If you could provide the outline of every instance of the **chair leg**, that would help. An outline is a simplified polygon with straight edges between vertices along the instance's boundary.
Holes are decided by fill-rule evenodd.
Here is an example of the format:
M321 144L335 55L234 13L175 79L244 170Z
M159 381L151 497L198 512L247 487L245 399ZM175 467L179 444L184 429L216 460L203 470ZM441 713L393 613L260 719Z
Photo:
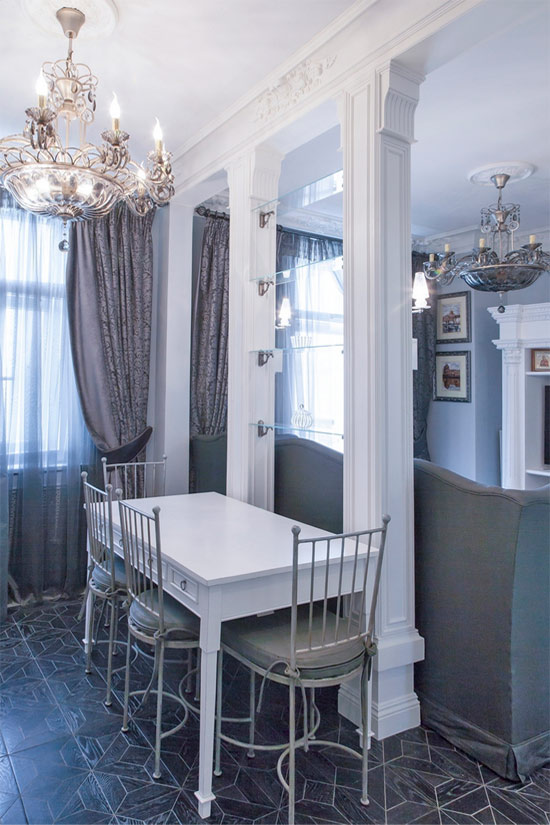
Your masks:
M250 673L250 685L249 708L250 721L249 732L249 740L251 747L248 749L247 754L248 758L254 758L255 756L254 746L255 728L255 673L251 668Z
M310 732L314 730L315 724L315 688L310 688L310 708L309 706L310 713L310 724L309 731L310 729L309 737L310 741L315 739L315 734Z
M289 686L289 771L288 778L289 792L288 790L289 804L288 819L289 825L294 825L295 813L295 682L291 680Z
M110 599L110 626L109 631L108 654L107 683L107 687L106 698L104 704L108 707L112 706L111 693L112 665L114 643L114 639L116 628L116 608L115 599Z
M192 670L193 654L193 649L189 647L187 654L187 668L188 674ZM185 682L186 686L185 689L185 693L189 694L193 691L190 685L190 680L188 677Z
M128 628L126 657L125 676L124 703L122 732L128 732L128 713L129 697L130 675L131 644L131 637L130 628Z
M90 609L88 615L88 623L86 629L85 636L88 641L87 650L85 671L86 675L92 673L91 664L91 658L93 643L93 627L94 623L93 619L94 615L95 599L95 595L92 590L90 593L91 601Z
M363 667L361 678L361 709L362 731L362 788L361 803L364 807L369 805L368 790L368 743L369 731L368 708L368 667Z
M116 656L118 653L118 644L117 646L119 623L119 603L118 598L115 597L114 604L114 621L115 629L113 645L113 656Z
M200 699L200 681L201 659L201 653L200 648L197 648L196 653L197 661L197 665L195 677L195 692L194 701L199 703Z
M215 760L214 775L219 777L222 773L220 762L221 758L221 737L222 715L222 687L223 657L223 651L220 649L218 653L217 666L217 684L216 707L215 734Z
M160 766L160 756L162 725L162 711L163 689L164 650L164 643L162 639L157 642L159 646L158 661L157 705L156 724L155 755L155 763L153 777L155 779L161 779Z

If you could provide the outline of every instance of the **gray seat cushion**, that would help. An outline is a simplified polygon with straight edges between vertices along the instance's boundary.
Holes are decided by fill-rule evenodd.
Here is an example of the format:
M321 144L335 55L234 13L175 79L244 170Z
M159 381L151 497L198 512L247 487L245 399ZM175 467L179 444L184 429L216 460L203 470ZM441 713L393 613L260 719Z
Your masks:
M233 651L259 667L267 669L276 661L281 660L288 662L290 658L290 609L284 609L267 616L252 616L224 623L222 627L222 643L229 651ZM331 678L345 675L359 666L365 651L365 642L360 639L320 650L307 651L297 656L297 665L303 678ZM297 643L298 650L309 645L308 625L308 614L309 606L305 605L298 608ZM314 607L312 645L320 644L322 639L322 609L320 605ZM327 625L325 643L334 639L336 615L329 612L327 616ZM340 619L338 634L339 638L343 638L347 631L347 620ZM281 664L272 669L277 673L284 673L285 666Z
M169 639L174 640L198 639L200 624L198 617L165 592L163 597L165 629L173 631L178 630L177 634L173 632L169 634ZM137 600L133 600L130 607L130 620L138 629L151 636L158 630L158 618ZM155 590L152 595L152 600L147 600L152 610L158 612L159 607L158 590Z
M106 572L102 567L96 565L93 570L92 575L92 581L94 588L107 591L111 585L111 580L110 573ZM126 589L126 581L124 560L118 556L115 556L115 586L117 589L124 590Z

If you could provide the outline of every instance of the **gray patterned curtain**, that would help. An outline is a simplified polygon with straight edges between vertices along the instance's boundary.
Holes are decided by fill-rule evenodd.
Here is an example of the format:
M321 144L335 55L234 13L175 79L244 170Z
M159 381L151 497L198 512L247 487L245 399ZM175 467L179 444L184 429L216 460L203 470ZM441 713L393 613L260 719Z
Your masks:
M430 308L413 314L413 338L417 338L418 354L418 368L413 373L413 420L414 442L414 457L430 460L427 439L427 420L429 408L433 395L433 383L435 371L436 331L436 292L433 282L428 281L428 288L430 292L430 297L428 301ZM412 277L414 281L415 271L422 271L424 262L428 260L428 254L412 251Z
M84 417L89 431L98 449L104 451L126 444L145 429L148 403L153 271L152 223L154 211L143 217L135 216L125 205L120 205L105 218L73 224L67 268L67 295L72 355Z
M191 363L191 396L190 427L191 435L217 435L226 431L227 415L228 338L229 262L229 218L217 215L207 217L204 230L199 275L194 296Z

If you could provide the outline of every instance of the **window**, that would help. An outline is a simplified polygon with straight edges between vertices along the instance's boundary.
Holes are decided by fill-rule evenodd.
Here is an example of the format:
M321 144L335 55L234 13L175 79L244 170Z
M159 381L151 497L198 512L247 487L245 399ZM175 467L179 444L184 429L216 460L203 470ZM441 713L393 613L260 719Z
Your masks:
M16 470L24 465L23 456L33 455L33 461L46 468L66 466L68 459L70 424L68 420L78 413L78 403L70 353L65 294L65 276L66 256L57 248L62 236L62 222L32 215L12 205L5 196L0 202L0 360L2 383L2 401L8 469Z

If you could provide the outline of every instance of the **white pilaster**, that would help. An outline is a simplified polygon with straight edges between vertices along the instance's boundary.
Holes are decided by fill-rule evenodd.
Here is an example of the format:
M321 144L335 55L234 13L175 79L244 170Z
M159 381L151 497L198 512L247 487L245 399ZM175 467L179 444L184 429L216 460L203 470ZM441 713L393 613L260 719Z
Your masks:
M189 394L190 376L192 281L192 235L193 207L171 204L167 215L162 215L163 225L157 250L159 258L155 269L161 281L159 288L156 350L156 384L154 445L155 449L154 457L158 458L165 452L168 458L166 472L166 494L180 494L188 491L189 460Z
M274 348L275 289L271 286L265 295L259 295L257 286L250 279L274 274L276 254L276 216L272 215L266 227L260 229L258 212L252 211L258 206L277 197L281 155L270 147L259 147L229 164L227 169L230 194L230 264L229 319L228 410L227 495L269 509L273 509L273 480L274 440L273 431L260 439L251 423L260 419L272 424L274 405L273 358L261 368L251 350Z
M414 627L413 441L412 430L411 271L410 244L410 149L420 78L393 61L360 79L341 96L342 138L344 150L345 402L344 527L351 530L378 524L384 511L391 515L377 614L378 654L373 675L372 724L374 735L379 739L418 724L421 717L413 683L413 663L423 658L423 641ZM340 692L340 711L358 723L358 690L352 685Z
M504 488L523 489L530 486L528 467L542 467L543 457L542 436L543 432L542 407L543 376L529 376L531 349L550 347L550 302L526 305L508 305L504 313L500 313L496 307L487 308L499 327L499 339L492 342L502 351L502 476L501 483Z
M502 397L503 401L502 414L502 487L522 490L525 486L525 450L523 442L525 427L525 383L524 350L516 345L503 345L502 350Z

